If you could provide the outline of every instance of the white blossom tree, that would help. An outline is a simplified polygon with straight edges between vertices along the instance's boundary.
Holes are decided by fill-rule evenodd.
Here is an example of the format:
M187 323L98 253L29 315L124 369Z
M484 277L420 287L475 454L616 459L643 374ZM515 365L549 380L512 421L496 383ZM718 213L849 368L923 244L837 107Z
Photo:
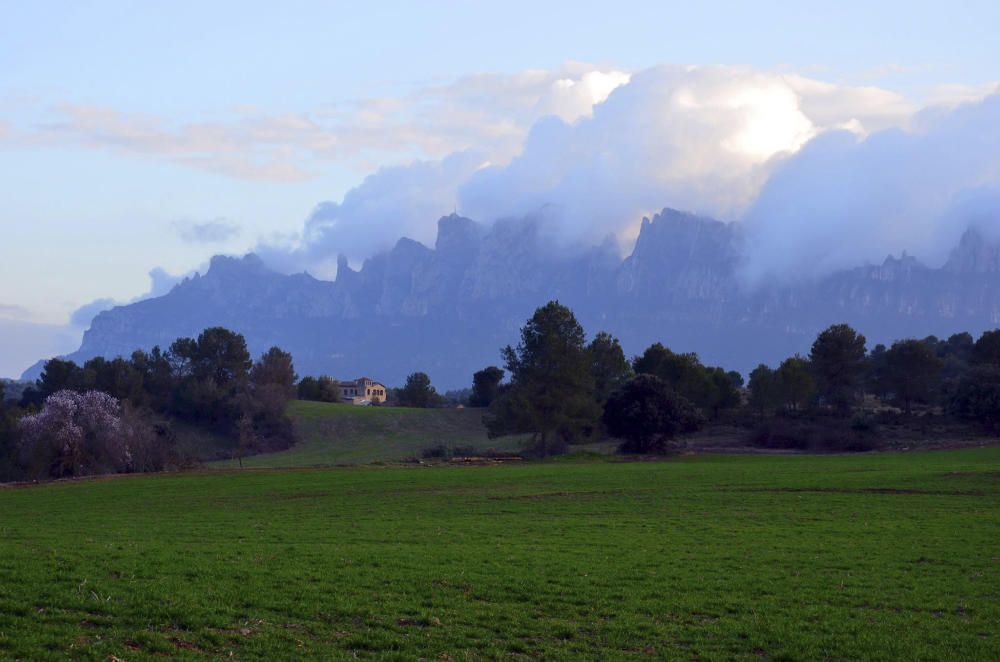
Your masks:
M62 389L48 397L40 413L22 418L19 424L22 455L35 476L65 477L104 473L126 472L135 470L133 460L133 447L143 437L131 422L123 422L121 405L117 399L101 391L76 392Z

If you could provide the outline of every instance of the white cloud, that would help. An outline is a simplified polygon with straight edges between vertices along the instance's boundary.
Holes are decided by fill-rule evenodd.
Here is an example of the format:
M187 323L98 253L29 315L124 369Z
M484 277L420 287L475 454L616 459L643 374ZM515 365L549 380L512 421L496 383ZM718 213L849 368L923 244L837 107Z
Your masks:
M827 271L892 247L894 233L907 233L907 218L916 203L899 204L905 198L938 210L960 185L983 180L981 169L966 167L949 172L924 167L928 158L957 166L945 141L908 139L951 112L946 106L923 110L897 93L871 86L843 86L805 77L730 66L664 66L622 76L576 72L571 83L561 74L528 71L516 77L475 76L427 95L461 96L460 108L484 112L467 126L481 121L484 150L467 150L439 160L381 169L337 203L324 203L309 219L295 249L271 248L269 259L286 269L328 267L340 252L357 261L388 247L402 234L430 244L438 217L454 210L486 223L507 216L540 215L551 235L565 245L592 244L613 233L626 243L633 238L640 217L668 205L737 222L749 211L748 222L761 239L755 248L762 257L773 247L784 247L784 276L799 268L798 245L783 238L798 237L808 266ZM977 135L990 135L989 125L949 133L971 157L996 166L996 155L976 145ZM910 141L920 143L908 151L888 151L889 173L844 155L857 150L881 153L881 146ZM537 118L513 155L498 120L512 117L515 127L532 117ZM856 244L866 228L850 224L860 218L884 235L860 250ZM373 123L399 107L385 100L373 111ZM849 229L841 237L817 230L821 227ZM891 215L876 224L871 215L883 212ZM913 247L924 230L907 235ZM545 116L556 107L559 116Z
M1000 231L1000 93L954 108L931 107L913 116L910 130L888 129L862 138L846 132L833 132L816 138L774 173L743 219L750 238L750 259L746 272L751 281L821 275L867 262L871 264L904 250L926 262L940 265L965 229L974 223L995 234Z
M518 150L530 126L542 116L552 114L569 121L588 115L595 103L602 102L614 88L628 81L628 73L609 69L603 70L579 63L570 63L556 70L526 72L510 75L486 74L464 77L449 84L420 88L402 97L366 99L308 111L268 115L251 106L237 106L229 118L211 121L170 122L154 114L127 112L101 106L61 103L48 110L48 119L37 126L6 130L0 123L0 138L9 145L74 145L136 157L161 159L239 179L278 181L298 181L316 177L328 162L346 162L362 169L417 159L442 158L451 153L475 147L495 162L509 160Z

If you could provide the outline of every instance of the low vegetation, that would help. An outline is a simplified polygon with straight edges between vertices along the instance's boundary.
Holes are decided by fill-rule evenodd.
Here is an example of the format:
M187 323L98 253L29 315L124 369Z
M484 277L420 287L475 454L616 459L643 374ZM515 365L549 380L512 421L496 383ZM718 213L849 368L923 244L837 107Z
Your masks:
M164 655L192 659L378 658L383 659L618 659L630 657L712 660L809 659L999 659L1000 649L996 523L1000 517L1000 447L956 451L825 456L683 456L667 462L545 462L482 467L414 467L197 473L62 482L0 491L0 659L132 660Z

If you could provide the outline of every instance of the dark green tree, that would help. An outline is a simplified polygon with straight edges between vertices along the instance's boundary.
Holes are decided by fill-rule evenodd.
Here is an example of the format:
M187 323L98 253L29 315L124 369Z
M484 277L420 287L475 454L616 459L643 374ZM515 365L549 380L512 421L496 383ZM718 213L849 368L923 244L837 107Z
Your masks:
M886 353L885 380L887 386L903 406L906 413L911 414L913 402L930 402L941 386L941 376L944 363L926 341L910 339L895 342Z
M655 343L645 350L643 354L632 361L635 374L652 374L658 376L679 394L705 410L712 411L716 394L716 387L708 370L701 363L696 354L691 353L681 354L675 353L660 343Z
M775 373L775 385L777 399L786 407L796 411L804 407L814 398L816 391L815 383L808 360L800 356L796 355L783 361Z
M740 403L740 393L732 376L720 367L705 368L712 388L709 392L709 400L707 408L713 419L717 419L722 411L737 407Z
M585 343L584 331L570 310L555 300L536 310L521 330L521 338L517 347L506 346L502 351L512 382L493 403L486 421L491 436L521 433L532 434L532 452L545 455L555 452L593 432L599 425L600 409L594 398L594 380L591 370L591 359Z
M318 378L312 377L304 377L299 383L297 389L297 395L298 399L324 402L339 402L340 398L340 392L339 383L335 380L328 376L324 375Z
M632 368L625 355L617 338L605 332L599 332L590 343L588 348L591 362L591 371L594 381L596 401L603 404L611 393L628 381L633 375Z
M495 400L499 393L500 388L500 384L505 374L503 370L495 366L489 366L473 374L473 385L471 394L469 398L469 404L474 407L487 407Z
M738 390L743 388L745 384L745 380L740 372L733 370L726 373L730 380L734 388Z
M250 375L252 383L257 387L269 386L280 389L290 398L295 395L295 384L297 377L295 373L293 361L291 354L276 347L272 347L253 364Z
M213 327L203 331L197 339L183 338L176 340L171 346L168 356L176 386L171 399L171 411L183 418L215 426L228 432L233 432L238 421L252 401L246 395L252 362L243 336L221 327Z
M18 478L17 462L16 422L14 413L5 400L5 383L0 379L0 483Z
M809 356L815 377L818 393L842 415L849 412L857 396L865 368L865 337L846 324L836 324L821 332L813 344Z
M141 406L145 403L146 397L144 385L144 374L130 361L119 357L109 361L101 357L96 357L87 361L83 367L83 380L86 389L96 389L113 396L121 401L127 401L137 406Z
M972 362L978 365L1000 365L1000 329L985 331L975 343L972 352Z
M871 393L883 401L888 398L890 390L887 378L887 354L888 350L884 344L879 343L872 349L867 358L863 377L866 391Z
M775 371L765 364L760 364L750 373L748 386L749 394L749 404L761 417L767 412L780 406L781 400L780 392Z
M307 376L301 379L297 386L297 396L299 400L315 401L319 401L319 382L315 377Z
M428 375L422 372L416 372L409 375L406 380L405 385L399 390L398 395L399 403L404 406L426 408L434 406L437 402L437 394Z
M177 371L182 376L190 375L200 380L211 379L217 387L223 388L241 383L245 381L252 366L252 361L243 336L222 327L213 327L204 330L196 340L185 338L179 339L171 345L170 353L177 365Z
M43 400L54 393L63 390L79 390L83 384L82 370L75 362L58 358L53 358L46 362L37 383L37 387Z
M319 376L317 384L318 390L318 400L324 402L340 402L340 386L338 381L326 375Z
M979 423L988 433L995 434L1000 430L1000 366L985 364L975 366L969 369L959 382L951 403L952 412L959 416Z
M151 351L136 350L131 356L131 365L141 374L146 400L150 407L157 411L164 411L169 409L177 379L168 356L163 353L159 346L154 346Z
M640 374L612 393L605 405L602 420L610 435L623 440L619 450L625 453L660 453L665 451L677 433L696 431L700 418L693 404L674 392L663 380L652 374Z

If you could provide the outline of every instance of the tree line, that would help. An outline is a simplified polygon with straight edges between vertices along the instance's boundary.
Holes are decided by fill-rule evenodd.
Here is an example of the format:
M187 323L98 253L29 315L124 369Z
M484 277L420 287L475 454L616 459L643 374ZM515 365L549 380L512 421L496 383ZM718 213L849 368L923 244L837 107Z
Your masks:
M830 450L866 450L874 447L873 424L858 412L866 396L877 399L877 405L895 407L909 417L917 408L980 426L992 435L1000 424L1000 330L988 331L977 340L963 332L942 340L935 337L899 340L888 347L878 344L868 353L865 337L846 324L835 324L818 334L807 356L793 355L774 368L761 364L750 373L747 385L739 373L703 364L696 354L675 352L656 342L628 361L617 339L601 331L588 344L584 330L570 309L554 301L538 309L522 329L519 345L502 348L505 370L493 365L474 373L469 404L489 407L485 419L490 436L529 435L529 450L539 456L564 451L569 445L597 440L607 435L620 439L622 452L657 453L671 449L678 434L693 432L707 422L724 420L753 429L749 440L757 445Z
M988 331L975 340L968 332L941 338L904 339L867 350L865 337L846 324L836 324L818 334L807 356L793 355L773 367L762 364L750 372L748 384L738 372L703 364L695 353L678 353L657 342L629 360L616 337L601 331L590 340L570 309L555 300L537 309L521 330L518 345L502 347L503 368L490 365L474 373L470 389L440 395L424 372L411 373L402 387L388 390L391 403L426 408L457 401L487 409L483 419L490 436L525 435L529 453L542 456L565 451L571 445L615 437L625 453L662 453L677 447L677 436L696 431L710 421L721 421L751 429L750 442L760 446L862 451L873 447L873 424L861 403L872 399L881 407L895 407L905 417L928 413L976 425L985 433L996 434L1000 425L1000 330ZM59 358L47 362L39 379L13 400L6 398L0 381L0 480L64 477L98 473L159 470L186 461L177 447L177 425L198 427L227 440L229 457L288 448L296 438L285 408L290 398L337 402L340 394L339 382L327 376L297 378L291 355L275 346L253 361L243 336L216 326L193 338L179 338L166 349L138 350L128 358L92 358L81 365Z
M285 412L287 401L296 395L296 377L291 355L274 346L254 361L250 356L244 336L218 326L204 330L197 338L179 338L167 349L137 350L128 358L92 358L81 365L60 358L48 361L35 385L26 389L17 403L5 402L0 392L0 479L53 478L126 471L154 471L186 461L176 447L176 424L201 428L227 440L229 454L242 458L246 454L285 449L295 441L293 427Z

